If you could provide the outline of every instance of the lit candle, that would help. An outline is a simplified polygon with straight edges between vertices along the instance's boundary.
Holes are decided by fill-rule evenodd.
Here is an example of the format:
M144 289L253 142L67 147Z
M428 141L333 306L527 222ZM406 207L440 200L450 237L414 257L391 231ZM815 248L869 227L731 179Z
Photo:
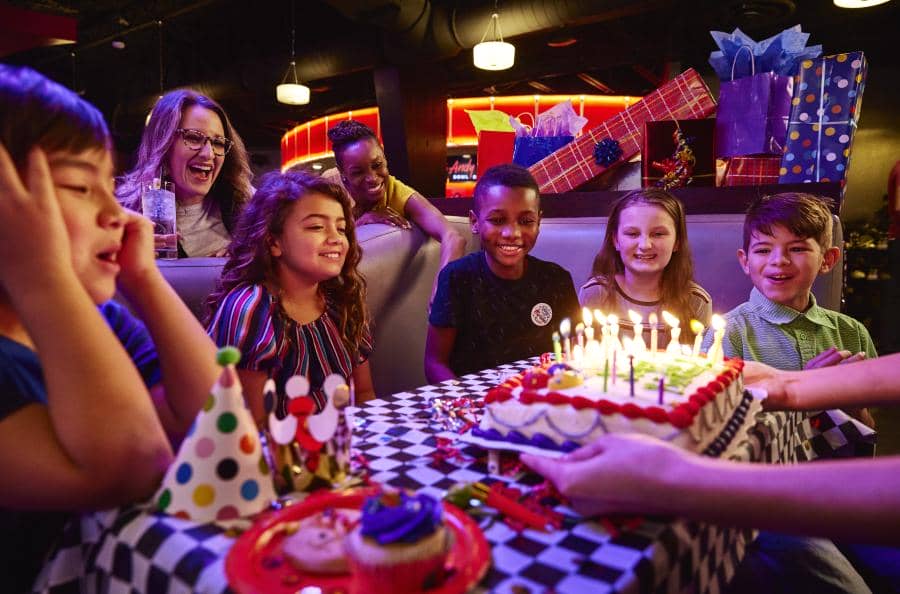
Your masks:
M612 360L612 385L616 385L617 369L617 351L613 351Z
M707 355L708 360L714 363L721 363L724 359L724 354L722 346L726 324L725 320L717 314L713 314L711 324L714 330L714 339L712 347Z
M646 350L646 345L643 340L642 331L643 333L642 320L642 316L638 313L632 310L628 310L628 315L633 324L634 331L633 336L632 346L635 353L639 353Z
M604 372L603 389L604 393L607 392L607 385L609 373L609 359L606 359L605 362L604 368Z
M629 353L629 371L630 391L630 395L632 398L635 397L634 365L633 361L635 356Z
M622 344L619 339L619 330L618 317L614 314L609 314L608 318L609 328L609 335L612 349L620 349Z
M664 377L660 377L658 384L658 404L663 406L664 401L663 397L664 391Z
M590 309L583 307L582 311L582 315L583 321L585 328L591 328L593 325L593 317Z
M657 326L658 322L658 317L655 312L651 312L648 317L648 322L651 329L651 344L650 348L651 356L655 361L658 345L658 330Z
M584 355L586 362L586 366L592 369L600 369L601 365L602 353L600 343L595 340L588 340L586 344Z
M564 318L560 324L560 333L563 338L563 347L565 360L569 360L571 357L571 344L570 340L571 324L569 318Z
M691 331L695 334L695 339L693 347L692 354L695 357L699 356L703 338L704 326L701 322L693 318L690 322Z
M576 326L576 333L578 346L584 349L585 344L584 341L584 331L585 327L584 324L579 322Z
M662 316L666 324L668 324L671 328L671 337L666 350L671 355L676 355L680 353L680 347L679 343L680 333L680 320L675 316L666 311L662 311Z
M554 350L555 360L558 362L562 362L562 352L560 338L560 334L557 332L553 332L552 337Z
M594 330L593 326L594 320L591 311L587 307L583 307L582 314L586 341L591 341L594 337Z
M584 358L584 349L581 344L575 344L572 348L572 358L573 362L577 363L581 363Z
M609 327L605 316L598 310L594 310L593 315L594 321L600 324L600 338L601 356L608 358L610 355Z

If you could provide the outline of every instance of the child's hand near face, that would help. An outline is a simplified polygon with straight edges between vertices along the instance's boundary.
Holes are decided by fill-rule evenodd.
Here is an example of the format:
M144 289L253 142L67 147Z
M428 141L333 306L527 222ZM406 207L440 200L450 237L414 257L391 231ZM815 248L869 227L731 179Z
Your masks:
M126 209L122 247L117 258L121 268L118 279L120 287L127 293L132 293L139 289L147 279L149 274L158 272L154 257L154 246L153 223L147 218L136 212Z
M55 271L65 271L72 272L70 243L57 198L46 155L41 149L35 148L29 153L23 179L19 174L4 146L0 143L0 276L7 291L45 280Z

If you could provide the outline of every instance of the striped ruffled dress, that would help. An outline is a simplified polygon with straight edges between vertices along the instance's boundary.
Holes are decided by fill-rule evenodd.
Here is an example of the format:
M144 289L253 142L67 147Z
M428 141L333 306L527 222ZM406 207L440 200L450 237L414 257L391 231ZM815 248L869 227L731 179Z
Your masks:
M365 362L372 351L372 341L368 331L364 336L355 358L346 348L341 338L334 310L328 302L322 316L308 324L300 324L287 316L279 304L277 298L260 285L245 285L234 289L226 295L208 328L208 333L218 346L233 345L243 353L238 368L263 372L275 381L278 393L283 394L286 381L293 375L302 375L308 378L311 386L310 395L315 399L319 411L324 406L323 381L329 375L336 372L349 380L355 367Z

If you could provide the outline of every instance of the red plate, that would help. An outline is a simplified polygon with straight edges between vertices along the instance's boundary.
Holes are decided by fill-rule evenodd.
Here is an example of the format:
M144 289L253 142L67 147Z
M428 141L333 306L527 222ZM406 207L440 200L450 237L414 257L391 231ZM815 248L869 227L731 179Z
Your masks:
M304 501L265 516L259 520L235 542L225 561L225 571L230 586L240 594L284 593L294 594L305 586L318 586L324 594L349 594L351 575L334 576L306 573L294 567L282 554L281 545L286 533L279 527L288 522L295 522L328 508L340 508L359 509L366 498L380 491L376 487L312 495ZM428 590L427 594L462 594L476 585L486 573L490 562L490 549L480 528L469 516L454 506L444 502L444 521L454 534L454 542L445 566L451 570L449 578L438 588Z

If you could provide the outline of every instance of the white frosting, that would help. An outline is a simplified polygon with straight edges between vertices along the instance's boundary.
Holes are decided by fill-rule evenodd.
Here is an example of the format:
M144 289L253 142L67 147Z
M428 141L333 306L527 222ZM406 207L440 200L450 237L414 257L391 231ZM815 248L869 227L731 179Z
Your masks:
M559 444L570 441L580 444L589 443L605 433L635 432L654 436L693 451L702 451L720 434L744 395L741 374L712 400L702 407L689 427L680 429L667 422L657 422L645 417L630 418L620 413L605 415L595 408L577 409L570 404L551 404L544 402L522 403L519 399L523 391L528 390L543 395L553 392L572 397L580 396L593 401L606 400L619 405L633 404L641 408L658 407L667 412L686 402L699 388L706 386L727 368L724 364L711 367L705 359L679 356L673 358L660 352L654 366L641 376L636 374L634 396L630 395L627 357L624 372L620 369L614 385L611 376L607 378L605 391L603 376L594 371L582 372L588 377L581 385L563 389L545 388L534 390L517 386L512 391L512 398L487 404L480 428L484 430L494 429L504 436L514 430L528 438L541 433ZM675 391L664 390L663 405L659 404L658 378L663 370L665 378L679 373L692 378L686 386ZM642 370L648 367L649 355L635 358L635 366Z

